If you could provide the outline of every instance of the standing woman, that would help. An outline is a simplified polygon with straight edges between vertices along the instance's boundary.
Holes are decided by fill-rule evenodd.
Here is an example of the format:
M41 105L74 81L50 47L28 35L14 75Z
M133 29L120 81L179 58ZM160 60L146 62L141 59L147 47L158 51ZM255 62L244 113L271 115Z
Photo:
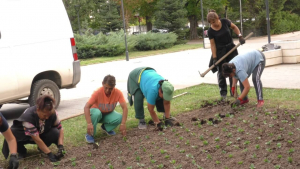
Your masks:
M25 111L18 119L13 121L13 125L11 126L11 130L15 137L17 142L17 147L18 157L21 159L27 156L27 150L25 147L26 144L37 144L39 150L47 155L51 162L55 162L65 155L63 153L64 149L63 144L64 135L62 126L54 108L55 106L55 100L49 96L45 95L36 100L36 105L28 108ZM8 155L7 141L5 140L3 144L2 152L6 159ZM58 152L55 156L48 147L53 143L56 144L58 149Z
M227 19L219 19L218 15L214 10L210 10L210 11L207 16L207 19L211 26L208 30L208 36L210 40L212 55L209 66L215 65L216 67L212 70L214 74L217 70L218 72L217 76L218 78L218 83L220 91L220 94L222 99L226 99L227 93L227 86L226 79L223 75L221 66L223 63L227 63L238 54L237 50L235 50L225 59L220 63L217 65L214 64L229 51L233 48L235 47L235 45L231 36L230 29L228 28L230 28L238 35L240 44L244 44L245 40L241 34L239 29L236 25L232 23ZM230 84L230 88L232 87L232 78L229 78ZM232 97L234 93L232 93L230 89L230 91L231 95Z

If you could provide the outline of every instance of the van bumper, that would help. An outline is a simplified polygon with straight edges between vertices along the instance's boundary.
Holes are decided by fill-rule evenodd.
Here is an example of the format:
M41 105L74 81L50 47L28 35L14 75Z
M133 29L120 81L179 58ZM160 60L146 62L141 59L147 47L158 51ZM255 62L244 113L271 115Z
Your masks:
M76 60L78 61L74 61L73 64L73 79L71 88L76 86L79 82L81 78L81 73L80 60Z

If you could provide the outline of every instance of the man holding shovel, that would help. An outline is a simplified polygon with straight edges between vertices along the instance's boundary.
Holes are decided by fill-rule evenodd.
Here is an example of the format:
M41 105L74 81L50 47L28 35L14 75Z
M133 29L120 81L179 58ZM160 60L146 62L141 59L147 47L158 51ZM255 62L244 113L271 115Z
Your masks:
M251 74L252 74L252 78L253 84L255 88L258 102L257 105L258 108L263 106L264 104L262 87L262 83L260 79L265 66L265 59L266 61L264 54L257 50L254 50L243 54L241 54L232 59L229 63L224 63L222 66L222 70L224 78L228 77L233 78L232 92L234 93L236 85L238 79L240 82L240 86L241 94L236 100L233 105L241 105L249 102L247 95L250 89L250 85L248 79Z
M139 67L130 72L128 79L127 85L128 93L128 100L131 107L134 103L135 113L135 117L139 120L138 129L146 129L147 127L145 120L144 109L144 97L147 101L147 106L151 116L155 124L158 129L162 129L162 122L158 119L157 115L154 110L155 105L157 110L157 111L165 113L165 122L164 120L166 126L173 126L174 118L171 117L170 112L171 101L173 96L174 88L170 82L166 80L160 75L152 68L148 67ZM134 96L134 100L133 102L132 96Z
M120 123L120 130L123 136L126 136L126 123L128 111L126 102L124 98L123 93L119 90L115 88L116 82L115 76L108 75L103 78L102 87L95 91L89 100L86 104L84 108L84 112L87 123L87 133L85 137L88 143L95 143L94 138L96 132L96 128L98 123L102 123L101 128L103 131L109 135L113 135L117 134L113 131ZM119 102L123 110L123 116L114 110L118 102Z

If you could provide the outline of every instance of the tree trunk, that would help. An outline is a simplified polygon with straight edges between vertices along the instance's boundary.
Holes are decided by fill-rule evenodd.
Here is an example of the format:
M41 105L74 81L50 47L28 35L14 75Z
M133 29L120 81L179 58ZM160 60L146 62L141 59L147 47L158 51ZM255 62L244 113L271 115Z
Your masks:
M147 32L152 30L152 26L151 17L150 16L146 16L146 20Z
M197 18L195 15L190 16L188 17L190 24L190 40L199 39L198 37L197 30L198 25Z

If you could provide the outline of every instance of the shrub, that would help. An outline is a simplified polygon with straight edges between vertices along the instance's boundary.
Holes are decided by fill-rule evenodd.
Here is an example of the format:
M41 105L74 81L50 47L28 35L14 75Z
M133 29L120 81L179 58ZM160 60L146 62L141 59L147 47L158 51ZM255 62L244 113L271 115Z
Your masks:
M163 49L172 47L175 43L177 38L177 35L174 33L152 33L148 32L147 34L141 34L136 36L137 43L135 47L138 50L146 51L147 50L152 50Z

